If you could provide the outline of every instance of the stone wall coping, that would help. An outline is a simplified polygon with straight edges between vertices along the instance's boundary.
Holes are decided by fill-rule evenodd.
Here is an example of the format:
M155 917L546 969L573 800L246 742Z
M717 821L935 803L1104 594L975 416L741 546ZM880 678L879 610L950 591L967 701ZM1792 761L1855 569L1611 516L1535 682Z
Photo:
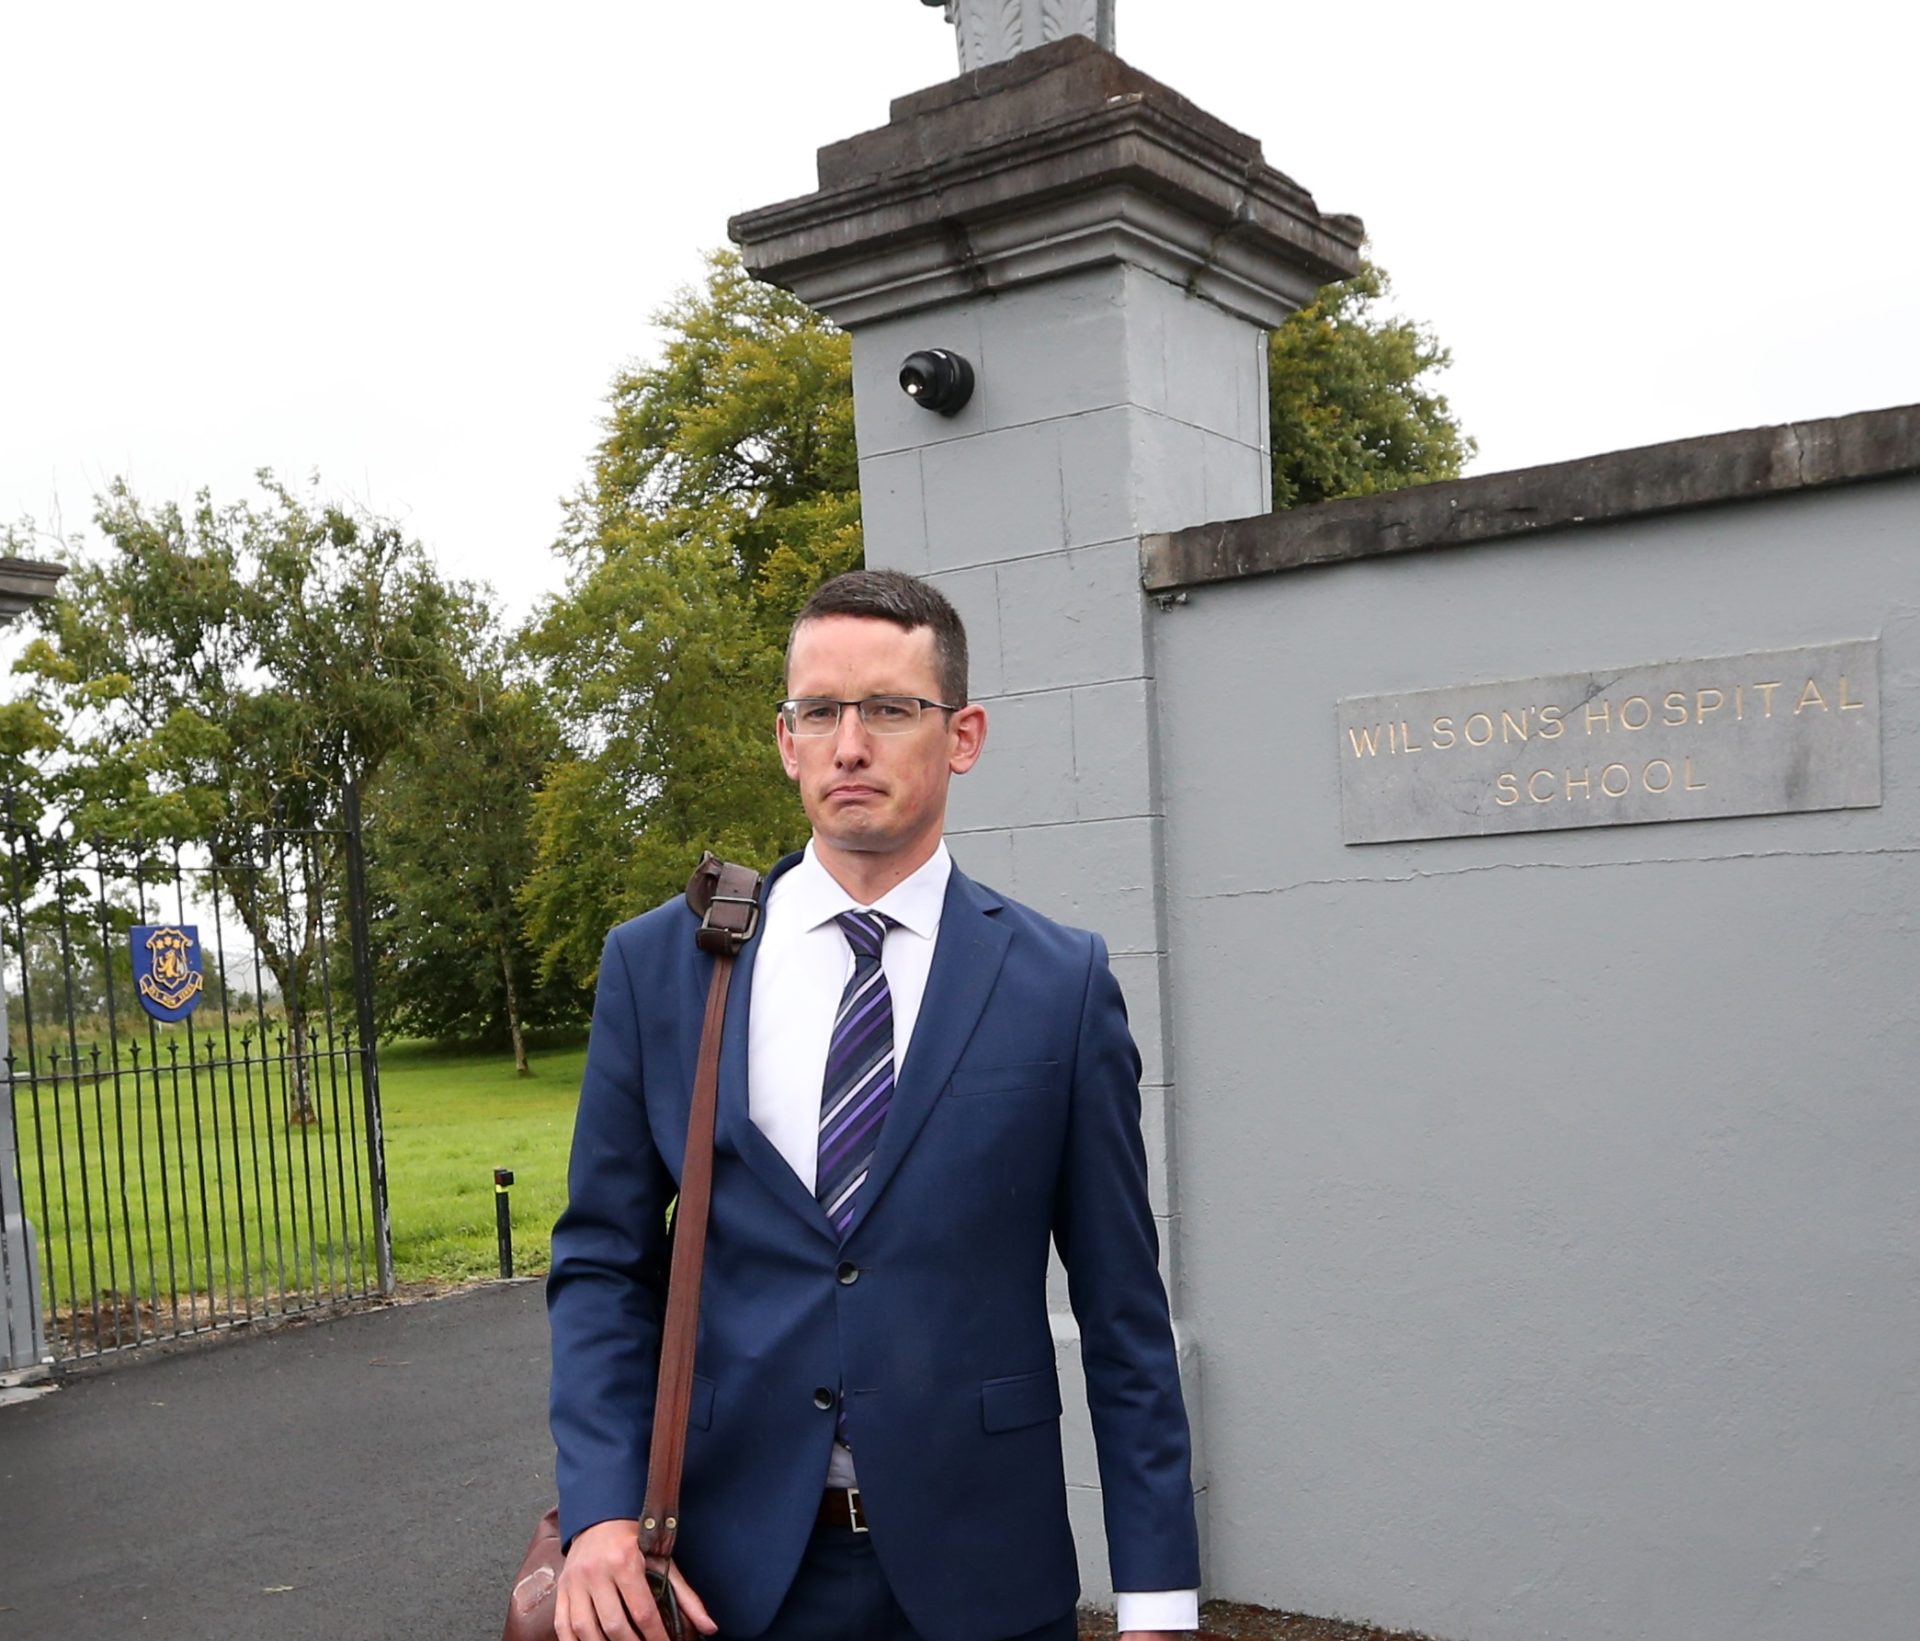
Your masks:
M1310 193L1263 161L1259 145L1084 38L1075 36L896 102L896 123L822 149L818 192L733 217L728 228L750 270L850 326L1115 260L1135 260L1262 324L1274 324L1323 284L1354 272L1364 231L1357 217L1321 214Z
M33 605L55 596L58 582L67 572L67 566L12 557L0 557L0 620L18 617Z
M1141 538L1142 584L1151 593L1381 556L1498 541L1886 478L1920 473L1920 404L1729 432L1229 520Z
M1128 98L1147 100L1250 164L1264 163L1261 142L1207 113L1190 100L1086 38L1074 36L897 99L890 104L890 124L825 146L818 153L818 181L822 191L845 186L978 147L989 146L1052 122L1072 111ZM1310 200L1305 190L1283 178L1301 197Z

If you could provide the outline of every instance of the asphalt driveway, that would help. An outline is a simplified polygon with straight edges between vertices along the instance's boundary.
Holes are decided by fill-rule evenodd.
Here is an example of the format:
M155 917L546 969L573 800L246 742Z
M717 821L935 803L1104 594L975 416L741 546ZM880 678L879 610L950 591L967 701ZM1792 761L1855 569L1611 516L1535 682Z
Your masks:
M0 1641L88 1641L139 1634L167 1640L466 1641L498 1635L509 1582L537 1514L552 1500L552 1453L545 1427L546 1331L540 1284L522 1281L298 1327L73 1377L52 1395L0 1408Z

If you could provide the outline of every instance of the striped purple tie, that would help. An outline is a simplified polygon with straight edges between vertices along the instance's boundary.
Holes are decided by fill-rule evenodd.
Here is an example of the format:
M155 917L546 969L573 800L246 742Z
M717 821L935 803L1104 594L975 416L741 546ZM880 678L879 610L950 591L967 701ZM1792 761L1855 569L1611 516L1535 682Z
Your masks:
M854 966L841 997L830 1041L823 1084L816 1195L836 1231L844 1236L852 1221L894 1087L894 1045L892 1001L881 959L882 944L893 921L879 912L841 913L836 919L854 954Z

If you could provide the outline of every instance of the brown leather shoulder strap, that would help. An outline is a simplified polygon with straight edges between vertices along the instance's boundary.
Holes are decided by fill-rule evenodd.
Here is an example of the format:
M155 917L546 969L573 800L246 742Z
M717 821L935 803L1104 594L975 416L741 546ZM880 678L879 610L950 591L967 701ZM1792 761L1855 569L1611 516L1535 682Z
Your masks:
M711 1195L719 1055L734 958L758 928L761 877L754 870L706 854L687 885L687 902L702 917L696 943L715 958L706 1001L674 1227L674 1238L640 1544L651 1568L661 1572L671 1556L680 1522L679 1499L691 1395L700 1288Z

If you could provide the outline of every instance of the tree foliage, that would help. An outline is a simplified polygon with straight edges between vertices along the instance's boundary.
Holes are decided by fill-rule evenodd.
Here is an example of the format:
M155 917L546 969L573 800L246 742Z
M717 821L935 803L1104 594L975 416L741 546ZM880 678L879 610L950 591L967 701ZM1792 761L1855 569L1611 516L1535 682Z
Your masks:
M1450 364L1450 354L1424 325L1380 311L1392 290L1386 271L1368 262L1353 279L1326 287L1314 303L1292 315L1272 333L1269 345L1270 409L1274 507L1280 509L1348 496L1372 494L1457 476L1474 449L1444 396L1432 387L1430 378Z
M474 1040L511 1045L519 1073L527 1075L526 1031L531 1027L576 1022L585 1012L584 994L560 980L541 981L525 939L518 895L534 864L533 799L559 749L557 728L534 692L512 679L495 641L469 661L458 697L408 755L392 760L369 804L377 1002L383 1027L436 1040Z
M114 838L132 831L215 842L276 816L301 825L347 780L368 781L452 695L454 645L473 612L465 593L444 583L424 551L389 521L302 497L263 472L260 501L216 506L204 491L187 511L170 502L150 508L117 480L98 504L99 551L80 550L58 597L34 611L41 634L15 666L37 684L29 704L60 729L62 796L75 823Z
M337 892L338 844L296 852L286 887L275 870L253 872L266 826L301 828L332 821L343 782L369 782L450 701L457 676L452 661L473 609L465 592L445 584L422 549L388 520L304 498L263 472L260 499L219 506L203 491L191 507L145 504L124 483L115 483L97 505L98 550L78 551L60 596L35 610L39 633L15 663L33 691L3 727L15 745L57 728L58 749L35 764L36 801L63 814L79 832L119 843L136 836L202 844L282 993L296 1063L295 1114L308 1116L301 1049L304 1010L313 1002L325 907Z
M804 821L779 765L771 732L787 626L820 579L860 563L861 547L848 340L792 297L749 280L731 254L714 255L702 288L684 292L657 320L670 334L660 360L618 377L590 479L570 505L559 549L570 563L569 585L527 637L568 746L537 801L538 858L523 897L544 972L590 981L608 924L676 893L702 849L762 861L804 838Z

